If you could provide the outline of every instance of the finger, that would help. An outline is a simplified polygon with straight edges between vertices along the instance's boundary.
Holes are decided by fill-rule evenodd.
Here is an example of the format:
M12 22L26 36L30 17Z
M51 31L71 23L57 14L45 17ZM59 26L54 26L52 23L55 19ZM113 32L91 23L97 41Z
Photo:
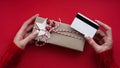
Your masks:
M103 37L106 35L103 31L99 29L100 30L97 30L96 34L98 34Z
M89 37L85 37L89 44L96 50L99 45L91 38Z
M35 31L33 32L26 37L23 41L25 45L30 41L33 40L37 35L38 33L39 32Z
M21 40L29 35L30 32L32 32L33 25L32 25L28 26L28 27L25 32L27 32L21 35L17 33L16 35L18 40ZM23 35L24 35L24 36L23 37Z
M40 15L38 14L37 14L33 16L32 17L25 21L25 23L29 24L34 20L35 20L36 17Z
M100 41L99 39L99 45L101 45L105 43L105 41L103 37Z
M24 39L25 38L32 33L27 33L24 35Z
M32 25L28 26L28 28L26 30L26 32L31 32L34 25Z
M106 32L107 36L112 37L112 34L111 27L105 24L98 20L95 20L97 23L106 29Z
M98 20L95 20L96 22L107 30L111 29L110 28L109 26Z
M35 15L30 18L23 24L18 33L18 34L23 35L24 34L26 29L31 22L39 15L37 14Z

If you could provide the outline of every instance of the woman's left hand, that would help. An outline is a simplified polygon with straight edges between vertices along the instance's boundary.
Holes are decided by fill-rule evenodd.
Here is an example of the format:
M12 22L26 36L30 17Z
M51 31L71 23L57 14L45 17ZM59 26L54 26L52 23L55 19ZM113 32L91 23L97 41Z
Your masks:
M20 29L17 33L14 39L14 42L19 48L24 49L28 43L36 37L38 33L37 31L31 32L30 31L33 27L34 26L29 24L32 23L38 15L37 13L35 16L34 14L34 16L30 18L26 21L24 23Z

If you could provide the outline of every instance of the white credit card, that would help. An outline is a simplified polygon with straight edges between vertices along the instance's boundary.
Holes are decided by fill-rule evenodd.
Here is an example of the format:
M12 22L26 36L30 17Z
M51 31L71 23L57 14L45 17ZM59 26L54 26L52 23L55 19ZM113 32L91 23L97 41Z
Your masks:
M93 38L96 32L99 27L99 25L90 19L80 13L78 13L73 21L71 25L71 27L81 33L86 37L87 36L91 36L89 37Z

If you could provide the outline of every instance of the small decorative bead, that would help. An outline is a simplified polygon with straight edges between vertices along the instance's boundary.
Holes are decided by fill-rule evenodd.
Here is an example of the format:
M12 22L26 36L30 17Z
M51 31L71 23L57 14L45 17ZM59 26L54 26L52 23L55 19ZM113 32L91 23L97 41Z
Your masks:
M47 24L49 25L50 24L50 20L48 18L47 20Z
M53 27L55 27L55 22L53 21L54 22L50 25Z
M50 26L46 26L46 30L49 31L51 29Z

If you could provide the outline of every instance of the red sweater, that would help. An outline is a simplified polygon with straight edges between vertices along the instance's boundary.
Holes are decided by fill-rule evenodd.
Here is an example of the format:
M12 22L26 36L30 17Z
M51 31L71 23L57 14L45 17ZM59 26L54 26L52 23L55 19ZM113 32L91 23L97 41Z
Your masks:
M18 47L13 43L8 47L8 49L7 50L0 59L0 68L15 68L17 64L17 62L20 60L18 58L20 57L23 51L23 50ZM97 59L96 59L98 63L98 68L118 68L117 64L116 66L113 59L113 53L112 49L110 50L108 50L101 53L96 54Z

